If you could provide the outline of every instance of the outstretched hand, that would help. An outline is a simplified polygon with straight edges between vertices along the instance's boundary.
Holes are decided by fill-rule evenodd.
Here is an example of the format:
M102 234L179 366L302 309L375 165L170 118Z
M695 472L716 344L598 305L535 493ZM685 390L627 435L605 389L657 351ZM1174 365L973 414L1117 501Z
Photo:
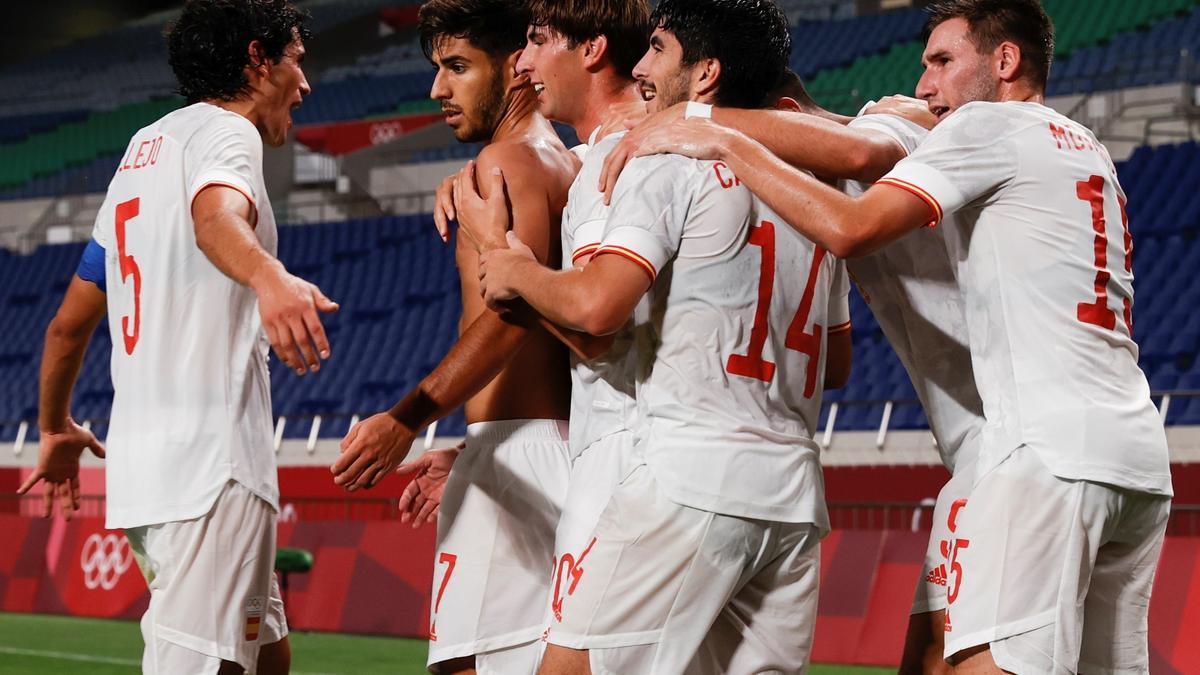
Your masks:
M44 481L43 500L43 517L52 515L54 501L58 500L60 513L68 521L81 505L79 480L80 458L84 450L88 449L98 458L106 457L106 450L92 432L78 425L73 420L69 420L61 431L43 430L40 435L38 464L34 471L17 490L18 494L25 495L40 481Z
M411 522L413 527L417 528L424 524L434 522L438 515L444 489L452 467L462 448L463 447L429 450L412 462L400 466L395 473L402 475L412 475L412 479L405 489L397 505L402 523Z
M319 315L338 311L338 305L323 294L317 286L287 272L279 265L268 268L251 280L251 285L258 297L260 317L269 340L280 360L299 375L319 371L321 360L331 358L331 348Z

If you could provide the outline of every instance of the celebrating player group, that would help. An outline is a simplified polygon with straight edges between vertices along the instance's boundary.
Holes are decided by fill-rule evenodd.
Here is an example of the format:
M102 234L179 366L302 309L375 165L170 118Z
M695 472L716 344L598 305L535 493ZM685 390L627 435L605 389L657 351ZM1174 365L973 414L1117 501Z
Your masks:
M477 158L438 189L435 226L455 246L464 303L459 338L439 365L391 408L357 423L343 441L332 479L349 491L370 488L397 470L412 477L401 502L405 521L437 523L427 662L432 673L555 674L804 673L809 663L820 587L820 540L830 530L816 432L823 393L851 377L850 280L857 286L912 379L951 480L942 489L908 627L901 673L1148 672L1147 610L1172 496L1165 435L1131 338L1132 246L1123 193L1108 152L1088 129L1043 105L1055 37L1039 0L944 0L931 5L917 97L892 96L847 119L819 108L791 70L788 20L772 0L568 0L429 0L418 12L422 46L437 70L432 91L458 141L485 143ZM143 626L145 673L288 672L287 626L271 571L277 498L265 342L301 374L331 355L319 316L337 306L275 260L275 228L262 179L261 146L282 144L293 108L310 92L302 70L306 17L280 0L191 0L170 34L172 64L190 104L137 133L96 223L95 236L48 334L42 376L40 465L22 489L44 479L46 504L77 505L79 454L106 450L68 415L70 394L91 330L109 313L116 397L108 453L108 526L125 528L152 591ZM422 429L465 404L468 426L464 444L404 461ZM584 145L565 148L550 121L572 127Z

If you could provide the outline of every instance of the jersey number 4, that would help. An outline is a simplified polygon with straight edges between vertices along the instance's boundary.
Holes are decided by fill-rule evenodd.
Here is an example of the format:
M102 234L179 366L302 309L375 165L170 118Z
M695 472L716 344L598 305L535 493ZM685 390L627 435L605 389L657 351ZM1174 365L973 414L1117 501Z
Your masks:
M1079 321L1111 330L1116 327L1116 316L1114 311L1108 307L1108 283L1111 278L1107 257L1108 241L1104 211L1104 177L1094 174L1086 181L1079 181L1076 185L1078 198L1090 204L1093 228L1095 232L1094 247L1096 274L1094 285L1096 298L1094 302L1079 303L1077 307L1077 317ZM1124 200L1118 200L1122 221L1125 254L1124 265L1126 272L1132 272L1132 241ZM1123 318L1127 329L1132 333L1131 299L1125 298L1123 305Z
M135 259L127 253L126 242L126 225L128 221L138 216L140 211L140 198L135 198L116 205L115 230L119 256L119 267L123 284L132 276L134 311L132 317L126 316L121 318L124 346L127 355L132 355L140 336L140 309L141 277L140 270Z
M775 265L775 224L765 220L760 225L753 228L749 237L749 243L762 249L757 305L750 337L748 353L744 355L733 354L727 359L726 372L768 382L774 377L776 365L764 358L763 353L769 330L769 313L774 287ZM805 330L813 303L816 283L826 251L820 247L816 247L801 302L785 336L785 347L809 356L805 380L804 397L811 398L815 391L821 345L824 328L815 323L811 333Z

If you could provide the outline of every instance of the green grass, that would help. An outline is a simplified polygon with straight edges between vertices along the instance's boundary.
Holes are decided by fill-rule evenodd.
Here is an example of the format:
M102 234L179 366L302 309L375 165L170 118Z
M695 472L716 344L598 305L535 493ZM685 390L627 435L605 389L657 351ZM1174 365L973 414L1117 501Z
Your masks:
M142 646L139 628L136 622L87 619L53 616L0 613L0 675L64 675L82 673L89 675L129 675L138 673ZM293 674L398 675L418 675L425 672L426 644L420 640L321 633L294 632L290 635L293 651ZM815 666L809 670L814 675L881 675L892 670L841 666Z

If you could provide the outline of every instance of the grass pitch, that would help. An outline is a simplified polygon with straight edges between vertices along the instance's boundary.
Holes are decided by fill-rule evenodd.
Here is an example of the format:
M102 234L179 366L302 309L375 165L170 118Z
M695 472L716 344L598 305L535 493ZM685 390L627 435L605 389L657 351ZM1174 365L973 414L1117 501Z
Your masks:
M139 628L135 622L88 619L56 616L0 613L0 675L73 675L79 673L90 675L131 675L139 673L142 644ZM296 631L290 635L293 652L293 675L420 675L425 673L426 642L419 640ZM809 670L814 675L882 675L893 671L885 669L818 665Z

